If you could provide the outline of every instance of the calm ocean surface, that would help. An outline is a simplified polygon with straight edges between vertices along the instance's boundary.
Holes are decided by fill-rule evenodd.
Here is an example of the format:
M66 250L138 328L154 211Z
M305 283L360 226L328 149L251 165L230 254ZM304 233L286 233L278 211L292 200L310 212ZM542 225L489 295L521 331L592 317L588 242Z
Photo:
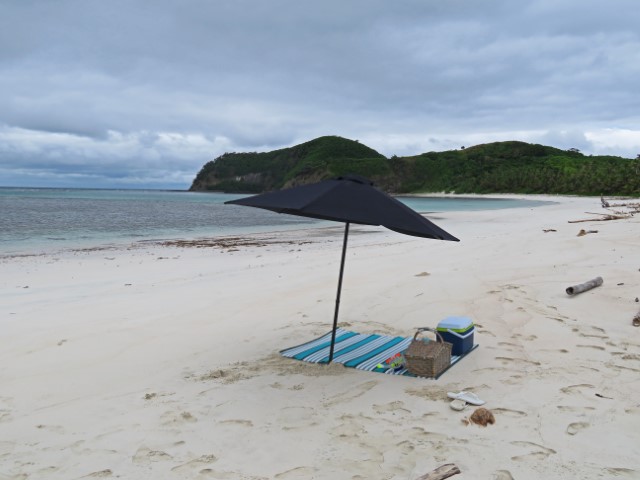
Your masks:
M82 189L0 188L0 255L37 252L113 244L127 244L135 241L203 237L302 228L335 224L295 216L278 214L264 210L223 204L227 200L239 198L247 195L153 190L104 190ZM498 209L540 205L548 202L528 200L457 198L431 198L397 197L418 212L433 212Z

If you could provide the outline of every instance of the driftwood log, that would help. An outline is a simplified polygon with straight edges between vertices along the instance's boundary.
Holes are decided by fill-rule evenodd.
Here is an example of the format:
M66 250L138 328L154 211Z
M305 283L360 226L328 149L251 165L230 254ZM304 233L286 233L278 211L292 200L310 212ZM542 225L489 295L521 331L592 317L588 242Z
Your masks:
M416 480L442 480L461 473L458 467L454 464L445 464L430 472L417 478Z
M602 277L597 277L593 279L583 283L566 288L566 293L569 295L573 295L581 293L599 286L603 284L603 280Z
M596 214L599 215L604 215L603 218L599 218L585 219L568 221L568 223L579 223L583 222L604 221L611 220L624 219L628 218L632 215L628 214L619 214L615 215L611 214ZM588 213L590 212L585 212Z
M603 208L607 208L626 207L636 212L640 209L640 203L636 201L637 202L627 202L621 203L611 204L607 201L601 196L601 204Z

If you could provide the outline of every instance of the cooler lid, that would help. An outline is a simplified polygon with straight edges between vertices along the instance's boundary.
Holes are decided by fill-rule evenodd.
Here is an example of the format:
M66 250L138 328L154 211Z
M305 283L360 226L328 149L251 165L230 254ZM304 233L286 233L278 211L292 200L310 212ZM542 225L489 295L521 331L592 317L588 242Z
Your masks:
M458 332L464 332L473 326L473 322L470 318L461 316L449 316L439 322L437 328L438 331L445 331L450 330Z

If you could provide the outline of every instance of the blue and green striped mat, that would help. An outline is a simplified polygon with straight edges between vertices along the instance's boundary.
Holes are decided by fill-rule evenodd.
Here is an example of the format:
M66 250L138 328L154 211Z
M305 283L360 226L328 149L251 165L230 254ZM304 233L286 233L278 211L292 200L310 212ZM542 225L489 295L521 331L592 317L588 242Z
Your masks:
M398 353L405 352L414 337L395 337L372 334L362 334L338 328L336 332L336 339L333 362L343 364L344 366L368 371L397 375L415 376L404 369L397 370L379 367L384 361ZM315 363L328 363L331 338L331 331L321 337L298 346L285 349L280 352L284 357ZM437 378L478 347L477 343L470 351L460 356L452 356L450 366L438 375Z

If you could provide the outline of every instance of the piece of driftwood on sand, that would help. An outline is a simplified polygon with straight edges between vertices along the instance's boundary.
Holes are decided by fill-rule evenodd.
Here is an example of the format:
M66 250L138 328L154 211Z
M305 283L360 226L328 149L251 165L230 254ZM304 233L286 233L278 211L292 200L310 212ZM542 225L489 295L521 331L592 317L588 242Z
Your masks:
M602 214L598 213L584 212L587 213L597 215L601 215L603 218L593 218L589 219L571 220L567 223L579 223L583 222L602 221L622 219L628 218L632 215L628 214Z
M601 203L603 208L625 207L628 208L636 213L640 211L640 203L638 202L630 202L611 204L607 201L601 196Z
M602 277L597 277L593 279L583 283L572 286L566 288L566 293L569 295L573 295L581 293L589 290L599 286L603 284L603 280Z
M442 480L461 473L458 467L454 464L445 464L428 473L417 478L416 480Z

